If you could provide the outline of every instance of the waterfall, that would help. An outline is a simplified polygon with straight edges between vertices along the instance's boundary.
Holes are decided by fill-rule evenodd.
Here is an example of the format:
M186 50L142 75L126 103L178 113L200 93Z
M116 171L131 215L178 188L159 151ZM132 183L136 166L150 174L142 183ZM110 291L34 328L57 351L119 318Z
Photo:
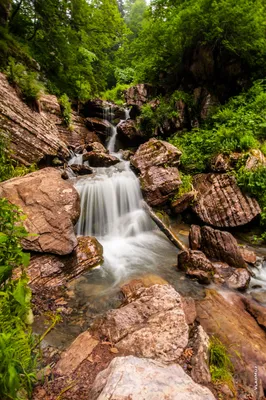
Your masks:
M135 276L146 271L153 271L160 265L165 265L166 261L172 265L176 260L176 250L172 245L157 228L145 211L141 208L142 198L139 181L131 170L129 162L122 160L120 154L115 153L115 149L117 130L113 125L111 131L111 136L108 146L108 150L121 159L120 163L108 168L95 168L95 174L77 180L75 186L80 195L81 203L81 214L76 229L78 235L87 236L95 236L103 246L104 252L104 263L101 268L102 273L111 277L117 285L121 280L133 275ZM104 115L105 119L111 118L111 108L105 108Z

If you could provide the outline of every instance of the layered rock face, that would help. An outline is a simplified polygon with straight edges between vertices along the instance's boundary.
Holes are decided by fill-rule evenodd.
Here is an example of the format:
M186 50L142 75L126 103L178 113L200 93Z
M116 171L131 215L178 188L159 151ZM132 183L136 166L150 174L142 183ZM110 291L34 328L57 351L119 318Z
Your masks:
M259 215L261 211L260 207L255 199L243 194L237 185L234 177L226 174L199 174L194 177L194 186L198 193L197 203L193 208L194 212L207 224L217 227L233 227L245 225Z
M23 240L23 245L24 249L29 250L64 255L71 253L77 245L77 239L74 232L74 225L77 221L80 213L80 208L79 195L71 183L62 179L59 171L52 168L46 168L41 170L27 175L23 177L15 178L0 184L0 197L5 197L12 203L20 207L27 217L24 223L25 227L29 233L36 234L36 236L31 236Z
M92 268L93 268L99 265L103 262L103 249L99 242L94 237L78 237L78 244L70 255L64 256L60 256L49 254L38 255L36 254L31 257L30 265L27 269L27 273L30 279L28 283L36 288L50 287L48 288L64 285L71 280Z
M92 396L91 400L103 400L107 399L114 400L146 400L150 399L155 400L187 400L188 398L192 400L214 400L215 398L209 390L195 383L183 370L180 366L176 365L167 366L157 361L138 358L131 356L126 357L115 358L110 364L108 368L100 373L95 380L92 390Z
M11 147L14 153L13 157L23 164L28 165L38 162L47 155L52 156L59 156L64 158L69 156L69 152L65 143L60 138L59 133L53 121L44 113L33 112L18 96L15 90L9 84L5 76L0 73L0 129L1 133L9 138Z
M167 142L155 139L150 139L148 142L141 145L135 154L131 159L131 163L141 174L140 180L144 195L147 201L150 205L155 206L165 203L173 192L178 189L182 182L180 178L178 169L175 167L179 164L179 160L182 153L175 147Z
M145 136L137 127L135 121L131 120L124 120L126 121L121 121L117 126L117 133L118 131L117 138L126 146L137 146L143 143L147 140Z

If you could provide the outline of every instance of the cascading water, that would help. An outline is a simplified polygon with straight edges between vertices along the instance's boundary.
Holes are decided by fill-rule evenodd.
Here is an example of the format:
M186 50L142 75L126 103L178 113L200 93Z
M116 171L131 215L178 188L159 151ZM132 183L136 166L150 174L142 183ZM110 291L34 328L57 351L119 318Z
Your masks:
M121 160L120 153L114 153L117 133L116 127L112 126L110 140L108 146L109 152L120 158L121 162L115 166L107 168L97 168L94 175L78 180L75 185L80 195L81 201L81 214L76 228L78 235L97 237L104 249L104 263L100 269L101 273L109 276L110 280L115 284L125 280L129 277L149 272L156 273L156 269L163 264L173 265L176 261L176 250L173 246L156 227L141 206L142 198L138 179L131 170L128 162ZM105 112L104 118L110 118L112 111L108 108Z

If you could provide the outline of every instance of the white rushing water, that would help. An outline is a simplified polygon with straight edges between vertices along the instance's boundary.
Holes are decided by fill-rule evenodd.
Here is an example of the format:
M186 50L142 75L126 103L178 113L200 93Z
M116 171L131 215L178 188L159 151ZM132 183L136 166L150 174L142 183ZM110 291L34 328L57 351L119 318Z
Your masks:
M176 249L157 228L145 211L141 207L142 197L138 179L130 168L129 162L122 161L118 164L109 168L97 168L94 175L77 180L75 186L81 197L81 214L76 229L78 235L97 237L104 249L104 263L101 269L103 274L113 275L113 283L118 283L130 276L151 272L156 272L156 268L166 263L173 265L176 261ZM113 126L108 147L109 152L121 159L120 154L114 153L117 131ZM110 118L111 110L107 109L104 118Z

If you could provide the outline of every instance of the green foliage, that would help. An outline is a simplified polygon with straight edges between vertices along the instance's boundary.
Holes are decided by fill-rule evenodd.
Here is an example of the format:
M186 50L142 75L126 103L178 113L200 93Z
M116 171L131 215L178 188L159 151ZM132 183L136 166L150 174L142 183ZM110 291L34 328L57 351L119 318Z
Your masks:
M6 139L0 131L0 182L18 176L22 176L28 174L26 173L34 172L36 169L36 165L34 164L29 167L25 167L25 166L19 164L13 160L12 160L9 148L9 143L7 139Z
M182 135L178 134L174 135L170 140L171 143L180 148L183 152L181 159L181 163L185 170L199 172L205 171L208 167L212 157L220 153L227 154L234 152L245 152L253 148L258 148L261 146L260 141L265 140L266 134L266 90L264 81L257 81L249 91L233 98L224 106L221 107L212 114L204 126L200 129L195 129L191 132ZM264 148L265 144L262 144L262 151Z
M126 90L131 86L127 84L117 84L115 87L101 94L101 96L104 100L113 102L119 105L123 105L125 103L125 99L124 95Z
M191 100L189 95L183 92L176 91L169 97L159 97L154 104L145 104L141 109L141 115L139 119L139 128L147 134L151 136L154 134L155 130L163 127L166 122L170 120L174 120L178 117L177 104L176 104L178 100L184 100L187 104L191 104Z
M209 350L210 354L210 370L213 383L226 383L230 388L230 389L234 391L233 377L233 373L234 369L226 348L217 337L212 337L210 340Z
M191 175L187 175L183 173L180 173L180 177L182 181L182 183L180 187L179 188L178 193L178 197L180 197L187 193L191 191L193 187L193 178Z
M237 172L237 181L239 186L245 191L249 194L257 199L260 205L262 210L261 217L262 226L266 226L266 166L260 166L255 169L247 170L243 165ZM264 233L264 239L266 239L266 234Z
M65 122L66 126L70 126L71 122L71 104L67 95L65 94L63 94L59 99L59 103L61 107L61 110L64 122Z
M128 84L132 83L134 79L134 75L135 71L133 68L128 67L124 69L118 68L115 69L115 77L118 84Z
M1 399L26 399L30 395L35 377L34 373L36 356L33 351L34 346L34 342L30 326L32 322L31 299L31 292L27 284L28 280L25 272L25 268L29 263L29 254L23 253L20 241L28 235L25 229L21 224L22 217L20 211L14 206L9 203L6 199L2 198L0 201L0 304L0 395ZM21 267L21 276L17 279L12 279L12 272L16 267Z
M26 101L30 101L37 100L40 96L43 87L40 83L37 78L37 73L28 71L22 63L16 63L14 59L10 57L9 61L8 66L6 71L9 82L14 85L18 87L21 91L23 96Z
M241 0L237 2L230 0L215 1L205 0L189 0L185 1L161 0L153 0L142 25L143 27L137 38L131 46L134 54L132 61L136 67L138 80L156 83L163 77L172 76L173 80L181 69L184 56L189 50L205 46L220 54L225 53L234 58L240 59L251 68L258 67L265 71L266 44L265 25L265 3L260 0Z

